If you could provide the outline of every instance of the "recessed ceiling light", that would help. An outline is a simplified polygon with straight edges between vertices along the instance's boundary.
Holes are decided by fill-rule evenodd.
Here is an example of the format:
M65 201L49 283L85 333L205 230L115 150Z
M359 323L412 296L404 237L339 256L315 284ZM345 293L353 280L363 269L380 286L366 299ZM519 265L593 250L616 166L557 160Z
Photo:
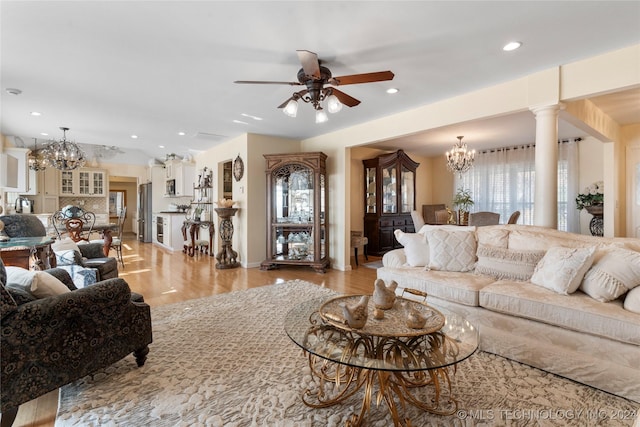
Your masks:
M399 92L399 89L395 88L390 88L385 91L389 94L395 94Z
M132 139L137 139L138 137L138 136L134 134L132 135L131 136Z
M505 45L503 48L504 51L512 51L517 49L522 46L522 44L521 42L513 41L515 42L511 42Z
M248 123L240 120L234 119L233 121L234 123L248 125Z
M185 136L186 134L186 132L181 131L177 133L179 134L177 135L181 136Z
M41 113L36 111L33 111L29 113L31 114L29 115L34 116L41 116Z
M44 136L48 136L50 134L43 132L41 132L40 135Z
M164 145L160 145L157 147L162 148L164 149L166 147Z

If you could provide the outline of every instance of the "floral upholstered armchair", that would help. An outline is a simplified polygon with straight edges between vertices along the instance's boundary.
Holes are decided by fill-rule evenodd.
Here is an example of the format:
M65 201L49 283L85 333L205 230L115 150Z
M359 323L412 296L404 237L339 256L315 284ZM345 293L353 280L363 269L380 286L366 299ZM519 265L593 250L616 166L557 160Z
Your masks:
M138 366L143 366L149 351L148 345L152 342L152 330L150 308L139 294L132 293L127 283L119 278L106 280L82 289L76 289L67 272L58 268L33 274L46 275L47 282L51 280L49 273L61 280L62 293L47 297L35 296L7 275L7 270L0 258L0 306L1 323L0 350L1 354L0 367L2 425L11 425L20 405L107 366L133 353Z

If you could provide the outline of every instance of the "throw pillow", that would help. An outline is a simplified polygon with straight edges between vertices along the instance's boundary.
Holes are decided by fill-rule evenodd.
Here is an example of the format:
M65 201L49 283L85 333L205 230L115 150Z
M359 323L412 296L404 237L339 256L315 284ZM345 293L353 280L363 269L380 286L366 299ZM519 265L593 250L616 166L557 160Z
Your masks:
M625 298L623 306L626 310L636 313L640 314L640 285L628 292Z
M466 272L474 269L476 261L476 243L475 232L470 230L462 231L447 229L433 229L426 232L430 255L430 259L428 269L447 271Z
M531 282L535 284L565 295L571 294L577 290L585 274L592 264L594 259L595 251L595 247L585 248L570 248L557 246L549 249L536 267L534 272L531 278Z
M597 255L596 260L590 270L588 270L580 287L582 291L598 301L606 302L611 301L619 297L628 291L640 285L640 253L620 248L612 247L605 251L601 251Z
M497 280L503 279L519 281L526 281L530 280L538 263L545 256L545 251L533 250L534 251L508 249L489 245L479 244L477 253L478 261L475 269L475 273L491 276Z
M82 262L82 257L79 251L73 250L61 250L63 251L57 250L59 251L54 251L56 258L57 266L61 266L80 265Z
M413 267L420 266L424 267L429 264L429 247L424 235L416 233L406 233L401 230L395 230L394 233L397 240L400 244L404 246L405 255L407 260L407 264Z
M17 267L6 267L7 273L7 285L17 285L27 290L36 298L43 298L58 295L65 293L70 292L66 285L52 275L42 271L32 271Z
M71 238L67 237L66 238L59 240L55 241L51 246L51 247L54 252L61 251L70 250L74 250L80 252L80 250L77 244Z

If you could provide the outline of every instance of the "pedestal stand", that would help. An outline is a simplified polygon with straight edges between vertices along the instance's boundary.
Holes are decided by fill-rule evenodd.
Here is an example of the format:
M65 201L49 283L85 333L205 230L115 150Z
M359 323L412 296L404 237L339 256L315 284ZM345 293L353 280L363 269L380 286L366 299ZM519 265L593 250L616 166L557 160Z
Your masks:
M222 240L222 248L216 256L217 261L216 268L221 269L225 269L236 268L240 265L237 261L237 252L232 249L232 240L234 229L233 224L230 218L236 214L237 208L214 208L220 219L219 232L220 239Z
M592 235L601 237L604 235L603 214L603 205L593 205L591 206L586 206L585 209L593 216L589 224L589 228Z

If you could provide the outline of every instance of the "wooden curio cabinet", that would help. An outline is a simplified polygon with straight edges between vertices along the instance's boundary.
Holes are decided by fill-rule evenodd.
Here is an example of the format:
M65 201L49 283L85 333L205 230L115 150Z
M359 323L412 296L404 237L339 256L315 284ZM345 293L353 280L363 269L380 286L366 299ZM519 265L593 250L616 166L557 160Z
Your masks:
M316 271L324 273L329 264L329 249L327 216L328 196L328 189L326 173L326 154L319 152L303 153L273 154L264 155L266 160L267 202L266 218L267 222L267 257L261 264L261 270L276 268L280 265L302 265L311 266Z
M416 170L420 163L414 162L402 149L396 152L382 155L372 159L363 160L365 183L365 202L364 234L368 239L368 249L369 253L379 256L393 249L402 247L395 238L394 230L399 229L405 232L415 232L410 212L415 209L415 186Z

